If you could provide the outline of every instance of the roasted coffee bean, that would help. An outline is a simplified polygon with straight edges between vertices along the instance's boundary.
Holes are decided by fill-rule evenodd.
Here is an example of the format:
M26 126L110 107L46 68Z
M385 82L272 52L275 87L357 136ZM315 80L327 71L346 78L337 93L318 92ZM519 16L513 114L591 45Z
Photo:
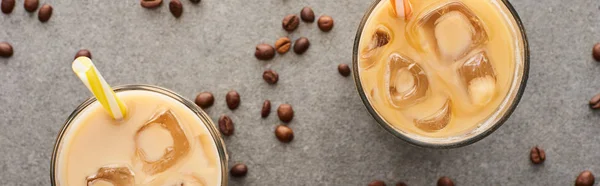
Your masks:
M40 8L40 10L38 12L38 17L39 21L43 22L47 22L50 18L52 15L53 9L51 5L45 4Z
M0 3L0 8L2 12L6 14L10 14L13 10L15 6L16 3L15 0L2 0L1 5Z
M599 109L600 107L600 94L595 95L590 101L589 104L592 109Z
M275 49L271 46L267 44L260 44L256 46L255 53L255 57L260 60L268 60L272 59L275 55Z
M169 9L171 13L174 17L178 18L182 15L183 9L182 3L178 0L171 0L169 4Z
M291 121L292 120L294 116L294 112L292 106L288 104L282 104L278 107L277 112L278 116L281 121L286 122L286 123Z
M230 171L230 175L234 177L242 177L246 175L248 171L248 169L246 165L242 163L240 163L233 166Z
M530 152L530 159L532 163L536 164L540 164L544 162L546 158L545 151L537 146L536 146L532 148Z
M240 100L240 96L237 91L232 90L228 92L226 96L226 102L229 109L233 110L238 108L240 104L241 98Z
M593 54L593 58L597 61L600 62L600 43L598 43L594 45L592 53Z
M581 172L577 178L575 182L575 186L593 186L595 182L595 178L593 174L589 171L588 170Z
M270 69L263 71L263 79L269 84L276 84L278 81L278 73Z
M315 18L315 15L313 11L310 7L304 7L301 11L300 16L301 14L301 19L306 22L314 22Z
M383 181L379 180L375 180L371 182L367 185L370 186L386 186L386 185Z
M159 7L162 3L162 0L140 0L140 3L143 8L146 8L151 9Z
M291 47L291 40L287 37L281 37L276 41L275 46L276 51L281 54L288 52Z
M291 142L294 138L294 134L292 129L284 125L278 125L275 130L275 134L279 141L284 142L282 143L287 143Z
M305 37L301 37L295 41L293 48L295 53L298 54L302 54L307 51L310 46L310 44L309 40Z
M271 108L271 104L270 100L265 100L262 107L261 112L261 117L266 118L270 114Z
M350 75L351 71L348 65L346 64L339 64L338 67L338 71L341 75L346 77Z
M437 186L454 186L454 185L453 181L449 178L445 176L440 178L439 179L437 183Z
M24 7L27 12L32 12L36 11L39 5L39 0L25 0L24 3Z
M282 26L285 30L290 32L295 30L298 26L300 22L298 16L297 16L293 14L288 14L282 21Z
M201 0L190 0L191 2L196 4L201 2Z
M403 182L399 182L395 185L398 186L407 186L407 184Z
M75 59L79 57L83 56L87 57L91 59L92 57L91 53L90 51L86 49L81 49L83 50L79 50L76 54L74 58Z
M7 42L0 42L0 57L4 57L7 58L12 56L14 52L12 46Z
M209 107L213 105L214 103L214 97L212 93L208 92L202 92L197 95L195 99L195 103L200 107L204 109Z
M331 30L334 26L334 21L332 17L324 15L324 16L319 17L318 22L318 26L322 31L327 32Z
M229 117L226 115L222 115L219 119L218 121L219 129L222 134L226 136L229 136L233 134L234 132L234 124L230 117Z

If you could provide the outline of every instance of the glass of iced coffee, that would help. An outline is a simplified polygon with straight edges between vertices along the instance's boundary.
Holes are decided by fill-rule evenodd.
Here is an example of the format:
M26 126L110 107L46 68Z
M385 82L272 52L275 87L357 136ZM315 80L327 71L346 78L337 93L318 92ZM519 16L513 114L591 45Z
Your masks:
M353 60L354 77L358 91L368 110L381 126L396 136L414 145L435 148L448 148L464 146L478 141L491 133L506 121L517 105L525 88L529 65L529 57L527 40L520 18L507 0L376 0L364 16L359 27L354 45Z
M69 117L58 137L53 153L51 178L52 185L59 186L99 186L103 185L122 186L146 185L153 186L173 185L200 186L216 186L227 185L227 157L224 144L220 135L209 117L196 105L173 92L163 88L147 85L129 85L114 88L115 94L127 108L127 113L123 118L118 120L110 116L94 96L81 104Z

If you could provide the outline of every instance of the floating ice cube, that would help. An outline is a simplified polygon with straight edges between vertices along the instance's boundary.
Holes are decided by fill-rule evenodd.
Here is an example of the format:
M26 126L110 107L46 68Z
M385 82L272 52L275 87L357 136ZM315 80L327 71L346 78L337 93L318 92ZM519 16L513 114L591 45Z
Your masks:
M473 41L473 35L474 30L473 27L465 15L458 11L452 11L443 15L438 19L436 20L434 29L435 37L439 51L442 57L453 60L457 59L465 54L471 45Z
M415 126L422 130L427 131L435 131L440 130L447 126L450 123L452 111L451 113L451 104L450 100L447 100L443 106L438 110L437 110L432 114L426 117L417 119L414 119L414 122Z
M386 86L390 88L388 93L392 104L393 105L399 108L406 108L421 101L426 96L429 85L428 79L424 71L419 64L415 63L412 59L401 55L397 53L392 53L389 58L389 63L387 67L386 78Z
M382 25L378 25L375 30L370 41L366 48L361 49L360 53L361 59L361 67L368 68L375 64L377 60L377 56L379 56L384 47L389 44L393 37L391 32L386 26Z
M114 186L133 186L135 183L134 174L128 166L120 165L111 165L102 167L98 170L96 174L89 176L86 178L88 186L97 186L106 185L109 183Z
M493 97L496 93L496 76L495 71L486 54L485 51L477 51L472 55L465 59L467 60L459 67L458 71L470 97L473 104L478 105L484 105L488 103Z
M173 166L181 159L189 153L190 149L190 145L184 132L174 114L169 110L166 110L159 112L154 116L138 130L135 136L136 148L136 155L143 163L143 171L148 174L153 175L164 171ZM172 139L172 146L168 146L164 151L164 154L158 159L150 157L145 153L152 150L146 150L142 148L143 146L140 138L145 130L148 130L156 126L159 126L168 131Z

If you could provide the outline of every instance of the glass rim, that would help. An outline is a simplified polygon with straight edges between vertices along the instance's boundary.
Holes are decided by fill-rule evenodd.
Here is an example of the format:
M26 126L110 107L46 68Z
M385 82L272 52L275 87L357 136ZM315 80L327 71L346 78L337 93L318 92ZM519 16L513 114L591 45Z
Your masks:
M359 46L364 28L371 15L380 2L386 0L374 0L362 18L355 37L352 56L353 70L353 77L356 88L363 103L372 117L377 121L378 125L396 137L401 139L412 145L429 148L440 149L456 148L466 146L474 143L486 137L492 133L505 123L514 111L523 95L526 86L529 73L530 60L528 39L527 38L525 29L520 17L512 5L508 0L500 0L511 15L517 27L516 28L521 34L523 47L522 52L523 57L521 80L518 82L512 81L519 84L515 92L513 101L504 107L507 107L504 113L500 116L498 120L485 130L483 130L472 136L450 143L434 143L413 138L397 130L385 121L377 112L370 103L363 88L359 73L359 61L358 57L359 53ZM474 132L478 127L469 130ZM457 136L449 136L453 138ZM490 117L488 115L487 121Z
M199 107L194 103L188 100L171 90L153 85L136 84L134 85L122 85L114 87L114 93L120 92L136 90L148 91L161 94L171 98L181 103L195 114L204 124L208 130L215 144L220 161L221 169L221 186L227 186L228 176L227 170L228 168L228 158L225 145L222 137L214 124L208 115ZM92 96L83 102L71 113L61 129L56 139L51 160L51 169L50 174L52 186L57 186L56 177L56 164L58 152L63 138L67 130L78 115L92 104L98 100Z

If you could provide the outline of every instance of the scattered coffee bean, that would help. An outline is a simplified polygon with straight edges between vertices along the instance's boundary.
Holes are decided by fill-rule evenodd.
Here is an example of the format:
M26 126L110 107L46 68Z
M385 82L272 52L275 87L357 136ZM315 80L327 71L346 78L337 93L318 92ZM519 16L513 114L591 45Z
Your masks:
M395 185L398 186L407 186L407 184L403 182L399 182Z
M536 146L532 148L530 154L530 159L532 163L536 164L540 164L544 162L546 158L545 151L537 146Z
M295 53L300 54L302 54L307 51L310 46L310 44L309 40L305 37L301 37L295 41L293 48Z
M594 45L593 50L593 57L596 61L600 62L600 43L598 43Z
M318 22L318 26L322 31L326 32L331 31L334 25L334 21L332 17L324 15L324 16L319 17Z
M226 102L229 109L233 110L238 108L240 104L241 98L240 100L240 96L237 91L231 90L233 91L229 91L226 96Z
M282 143L287 143L291 142L294 138L294 134L292 129L286 126L282 125L278 125L275 130L275 134L279 141L284 142Z
M371 182L367 185L370 186L386 186L386 185L383 181L379 180L375 180Z
M240 163L233 166L230 171L231 176L236 177L242 177L246 175L248 171L247 165Z
M300 16L301 14L301 19L306 22L314 22L315 18L315 15L313 11L310 7L304 7L301 11Z
M449 178L445 176L440 178L439 179L437 183L437 186L454 186L454 185L453 181Z
M1 11L6 14L10 14L13 10L15 6L15 0L2 0L0 7Z
M201 0L190 0L191 2L196 4L201 2Z
M12 56L14 52L12 46L7 42L0 42L0 57L4 57L7 58Z
M592 109L599 109L600 107L600 94L595 95L590 101L589 104Z
M183 9L182 3L178 0L171 0L169 4L169 9L173 16L177 18L178 18L182 15Z
M74 58L75 59L79 57L83 56L87 57L91 59L92 57L91 53L90 51L86 49L81 49L83 50L79 50L76 54Z
M351 71L348 65L346 64L342 64L338 65L338 70L341 75L345 77L349 76L351 72Z
M47 22L50 18L52 15L53 9L51 5L45 4L44 3L38 12L38 17L39 21L43 22Z
M36 11L39 5L39 0L25 0L24 3L24 7L27 12L32 12Z
M159 7L162 3L162 0L140 0L140 3L143 8L146 8L151 9Z
M589 171L588 170L581 172L577 178L575 182L575 186L593 186L595 182L595 178L593 174Z
M262 107L261 112L261 117L266 118L270 114L271 108L271 104L270 100L265 100Z
M232 120L226 115L222 115L219 119L218 121L219 129L223 135L228 136L232 135L234 132L234 124Z
M290 32L295 30L299 25L300 22L298 16L297 16L293 14L288 14L282 21L282 26L285 30Z
M291 46L291 40L287 37L281 37L276 41L275 46L276 51L280 54L284 54L284 53L288 52Z
M278 73L270 69L266 70L265 70L263 74L263 79L269 84L276 84L278 81Z
M271 46L267 44L260 44L256 46L255 53L255 57L260 60L268 60L272 59L275 55L275 49Z
M202 92L197 95L195 99L195 103L200 107L204 109L209 107L213 105L214 103L214 97L212 93L208 92Z
M292 106L288 104L282 104L278 107L277 112L278 116L281 121L286 122L286 123L291 121L292 120L294 116L294 112Z

